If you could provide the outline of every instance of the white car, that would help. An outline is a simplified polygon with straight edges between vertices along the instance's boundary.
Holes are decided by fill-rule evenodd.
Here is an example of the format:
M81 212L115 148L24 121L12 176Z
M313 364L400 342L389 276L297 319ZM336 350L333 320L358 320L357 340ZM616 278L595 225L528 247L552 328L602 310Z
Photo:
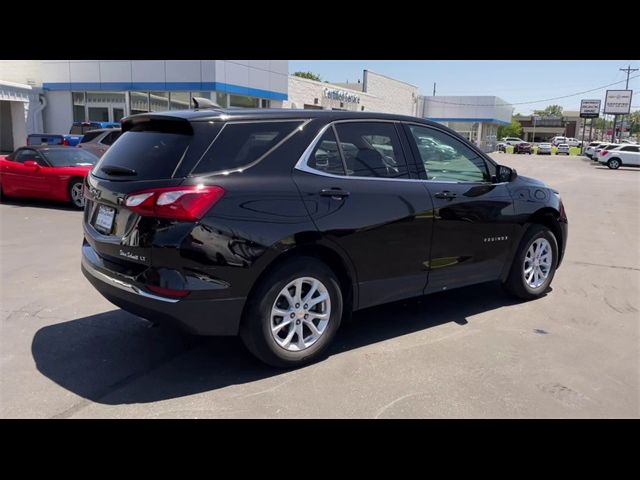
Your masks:
M501 139L501 143L505 143L508 145L514 146L520 143L525 143L525 141L519 138L515 137L505 137Z
M598 161L604 156L608 154L609 153L604 153L612 149L616 148L620 146L619 144L605 143L607 144L603 144L596 148L595 155L591 158L595 161Z
M549 143L539 143L537 147L537 154L540 155L551 155L552 151L552 145Z
M599 162L607 165L611 169L617 169L621 166L640 166L640 145L625 144L623 145L619 145L612 149L603 151L603 155L599 158Z
M557 149L556 153L557 155L564 154L569 155L570 150L570 146L566 143L562 143L558 145L557 144Z
M593 142L589 143L589 144L585 150L584 154L589 158L591 158L594 156L596 148L604 143L600 142L596 141L597 142Z
M552 138L551 142L553 146L558 146L561 144L566 144L570 146L570 147L581 146L582 142L578 139L571 137L557 136Z

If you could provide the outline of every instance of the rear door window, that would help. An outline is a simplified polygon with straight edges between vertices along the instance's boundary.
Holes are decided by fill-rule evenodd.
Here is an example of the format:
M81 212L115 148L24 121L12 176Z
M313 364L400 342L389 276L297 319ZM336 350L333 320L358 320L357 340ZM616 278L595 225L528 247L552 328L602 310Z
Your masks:
M344 165L339 151L333 128L328 128L312 152L307 163L307 166L320 172L336 175L345 175Z
M347 171L347 175L361 177L409 178L408 170L395 125L388 122L349 122L335 124Z
M245 167L255 162L276 147L299 127L304 122L300 121L281 121L276 122L265 122L227 123L207 151L192 173L197 174L221 172L233 170Z

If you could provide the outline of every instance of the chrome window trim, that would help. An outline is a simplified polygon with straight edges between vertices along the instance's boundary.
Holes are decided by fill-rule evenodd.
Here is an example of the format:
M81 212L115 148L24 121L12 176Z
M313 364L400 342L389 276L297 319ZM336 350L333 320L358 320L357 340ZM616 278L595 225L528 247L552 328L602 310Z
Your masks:
M226 121L220 130L192 169L187 178L195 178L204 176L225 175L238 172L242 172L256 165L287 141L298 132L302 131L307 124L312 121L310 119L268 119L264 120L248 120ZM262 155L252 162L244 166L228 170L221 170L209 172L204 172L196 174L192 174L207 154L227 126L231 124L269 123L286 123L293 122L300 124L287 135Z
M295 164L294 169L307 173L330 178L362 180L392 181L397 182L414 182L433 183L456 184L489 185L501 185L509 182L491 183L493 182L467 182L446 180L428 179L412 179L381 177L367 177L343 175L337 175L324 172L311 168L307 164L311 154L324 134L329 128L333 128L334 134L338 140L337 132L334 125L337 123L362 122L382 122L396 124L411 124L429 128L433 128L444 133L448 133L438 128L417 122L391 120L383 119L345 119L343 120L336 120L326 124L320 130ZM341 152L341 156L344 164L344 158L340 145L337 145Z
M87 262L83 262L86 271L96 278L116 288L144 297L172 304L178 303L179 299L173 299L159 296L148 293L133 285L112 277L97 270Z

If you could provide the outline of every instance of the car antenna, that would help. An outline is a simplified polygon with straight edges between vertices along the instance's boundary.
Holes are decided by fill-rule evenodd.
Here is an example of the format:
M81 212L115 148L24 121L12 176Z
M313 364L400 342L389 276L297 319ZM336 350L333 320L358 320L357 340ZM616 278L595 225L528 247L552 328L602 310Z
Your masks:
M194 109L203 109L208 108L219 109L224 108L209 99L202 97L192 97L192 101L194 105Z

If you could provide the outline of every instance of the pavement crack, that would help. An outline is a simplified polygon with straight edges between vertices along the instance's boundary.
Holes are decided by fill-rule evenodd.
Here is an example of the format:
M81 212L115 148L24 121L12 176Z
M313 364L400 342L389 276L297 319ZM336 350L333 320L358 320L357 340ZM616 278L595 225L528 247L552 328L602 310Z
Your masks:
M640 271L640 268L636 267L623 266L611 265L601 264L588 262L578 261L569 261L568 263L581 265L594 266L610 268L621 269L637 271Z
M377 419L387 410L394 405L399 402L407 398L418 395L423 393L425 392L419 392L415 393L412 393L401 396L395 399L378 410L374 418Z

